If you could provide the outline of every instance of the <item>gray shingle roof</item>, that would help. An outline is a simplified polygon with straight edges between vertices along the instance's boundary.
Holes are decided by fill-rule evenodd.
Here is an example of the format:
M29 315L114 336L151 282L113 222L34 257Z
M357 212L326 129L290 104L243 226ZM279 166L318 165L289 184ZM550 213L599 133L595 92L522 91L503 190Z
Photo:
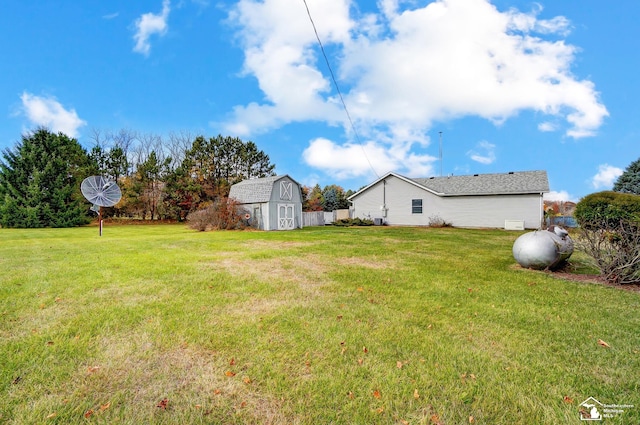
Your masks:
M295 182L292 178L285 174L283 175L244 180L231 186L229 196L229 198L233 198L242 203L259 203L268 202L271 198L272 191L275 183L281 179L287 177Z
M503 194L513 194L540 193L549 192L549 185L546 171L526 171L522 172L516 172L489 174L477 174L473 175L421 178L409 179L416 183L442 196L488 195Z

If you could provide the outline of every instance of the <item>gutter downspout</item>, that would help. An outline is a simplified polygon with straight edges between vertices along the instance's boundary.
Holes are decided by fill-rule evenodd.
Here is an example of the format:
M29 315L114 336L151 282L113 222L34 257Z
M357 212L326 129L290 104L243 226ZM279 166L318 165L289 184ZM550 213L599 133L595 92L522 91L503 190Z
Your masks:
M540 225L539 229L541 229L545 226L543 226L544 222L544 209L543 192L541 192L540 195L540 207L539 211L540 217Z

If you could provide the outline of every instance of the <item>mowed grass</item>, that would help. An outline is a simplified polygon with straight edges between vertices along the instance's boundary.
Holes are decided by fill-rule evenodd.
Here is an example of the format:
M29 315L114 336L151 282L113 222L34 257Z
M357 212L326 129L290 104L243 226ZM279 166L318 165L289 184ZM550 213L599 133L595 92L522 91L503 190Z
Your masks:
M155 226L106 226L100 238L96 228L25 230L0 229L0 423L17 424L77 423L130 424L324 424L578 424L580 403L591 396L605 404L635 405L605 423L640 424L640 294L599 285L561 280L547 273L520 269L510 251L519 233L483 230L412 228L310 228L287 232L195 232L182 225ZM584 269L582 256L575 254L574 263Z

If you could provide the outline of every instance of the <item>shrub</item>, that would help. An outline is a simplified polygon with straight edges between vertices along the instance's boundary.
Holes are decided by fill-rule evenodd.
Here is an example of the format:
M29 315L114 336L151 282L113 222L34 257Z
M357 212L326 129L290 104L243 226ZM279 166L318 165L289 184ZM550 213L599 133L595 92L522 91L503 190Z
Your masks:
M227 230L242 229L247 227L246 220L244 219L245 211L237 202L227 198L218 198L211 206L191 213L187 216L187 221L190 228L200 231L204 231L209 229L218 230Z
M613 192L601 192L586 196L577 204L575 215L580 227L580 232L576 241L578 248L584 251L593 258L603 277L609 282L618 284L633 283L640 281L640 196Z
M443 228L444 227L451 227L452 225L453 224L447 222L438 215L437 214L429 217L429 227Z
M333 223L334 226L344 227L359 226L370 226L374 225L374 224L373 220L367 219L362 219L358 217L351 219L342 219L338 220Z
M588 227L593 224L599 224L606 223L610 226L614 226L622 220L626 220L637 221L640 217L640 195L626 194L610 191L605 191L592 194L585 197L577 204L574 215L578 223L582 227Z

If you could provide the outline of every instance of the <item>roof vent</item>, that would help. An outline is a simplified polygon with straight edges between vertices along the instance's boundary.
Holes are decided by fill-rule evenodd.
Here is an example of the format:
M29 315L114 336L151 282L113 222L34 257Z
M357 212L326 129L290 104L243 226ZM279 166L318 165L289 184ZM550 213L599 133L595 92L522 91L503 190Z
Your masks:
M472 176L479 176L479 174L475 174Z

